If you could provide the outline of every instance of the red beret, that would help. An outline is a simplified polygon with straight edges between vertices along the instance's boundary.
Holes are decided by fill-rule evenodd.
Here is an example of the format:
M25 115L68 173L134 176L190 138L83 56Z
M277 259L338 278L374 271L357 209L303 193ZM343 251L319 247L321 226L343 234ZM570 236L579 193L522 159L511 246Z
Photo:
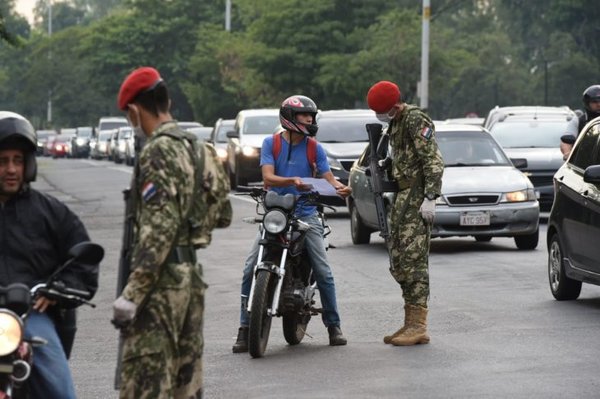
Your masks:
M400 101L401 93L397 85L389 81L379 81L370 88L367 95L367 101L369 108L379 114L388 112L396 103Z
M118 108L124 111L127 110L128 105L132 102L139 93L153 88L162 81L162 79L159 73L155 68L149 67L140 67L129 74L122 83L118 96Z

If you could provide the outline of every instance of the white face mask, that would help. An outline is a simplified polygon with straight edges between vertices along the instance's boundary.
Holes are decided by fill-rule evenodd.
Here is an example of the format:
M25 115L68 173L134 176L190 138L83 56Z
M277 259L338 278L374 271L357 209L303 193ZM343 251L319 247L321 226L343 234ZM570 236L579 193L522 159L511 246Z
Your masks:
M129 125L130 125L135 136L143 140L146 136L141 126L141 124L140 117L133 106L130 106L130 108L137 116L137 120L140 125L135 126L134 124L133 126L132 119L128 117Z
M376 113L376 118L380 121L386 123L392 122L390 121L393 120L396 115L396 112L394 112L391 116L390 113L391 112L396 110L393 107L391 110L386 113Z

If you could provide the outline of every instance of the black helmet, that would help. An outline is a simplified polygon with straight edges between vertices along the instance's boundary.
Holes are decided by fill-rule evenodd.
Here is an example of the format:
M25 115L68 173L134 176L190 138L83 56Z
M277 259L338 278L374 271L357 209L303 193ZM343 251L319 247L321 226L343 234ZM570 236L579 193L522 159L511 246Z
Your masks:
M7 111L0 111L0 149L11 149L15 148L24 150L25 156L25 163L24 182L30 182L35 180L37 167L36 162L35 155L37 147L37 136L35 131L29 121L19 114Z
M280 120L281 124L284 129L302 134L308 136L315 136L318 130L318 126L316 122L317 107L314 101L306 96L298 95L294 95L284 100L280 109ZM296 113L309 113L313 115L313 124L307 124L301 123L296 120Z
M583 101L586 111L590 112L594 112L589 107L589 103L593 100L600 101L600 85L593 85L589 87L583 92Z

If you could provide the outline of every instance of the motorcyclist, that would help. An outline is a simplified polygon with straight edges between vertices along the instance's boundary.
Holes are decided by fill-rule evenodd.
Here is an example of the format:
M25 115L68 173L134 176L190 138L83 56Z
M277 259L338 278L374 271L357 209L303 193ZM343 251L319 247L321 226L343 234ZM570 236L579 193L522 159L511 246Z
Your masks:
M22 115L0 110L0 232L0 285L5 286L12 283L23 283L30 287L47 281L54 271L68 260L68 249L77 243L90 240L87 232L79 218L64 204L52 196L33 189L29 184L36 179L37 164L35 156L37 144L36 134L31 124ZM30 398L76 398L66 354L70 349L70 343L64 332L69 330L74 338L75 325L65 325L64 319L73 320L74 304L58 302L39 295L34 301L33 309L26 320L25 337L37 336L47 340L47 344L34 348L34 363L31 376L27 382ZM68 287L89 292L92 296L98 288L98 265L88 265L73 263L58 275L58 279Z
M575 112L578 116L578 127L577 134L574 135L570 134L562 135L561 140L560 148L564 158L566 160L570 153L578 135L583 129L588 122L600 116L600 85L592 85L585 89L583 93L582 99L584 106L585 112Z
M338 195L345 197L351 193L351 189L336 180L329 168L325 150L317 143L316 165L311 165L307 156L308 139L316 135L318 128L315 119L318 106L307 96L295 95L284 100L280 108L280 121L284 131L280 133L281 150L279 156L274 156L273 147L275 135L267 137L263 142L261 153L261 165L264 185L281 195L289 193L299 194L310 189L301 179L313 176L314 169L335 189ZM346 345L347 341L340 328L340 319L337 309L334 279L326 258L326 252L323 237L323 227L319 221L316 206L299 204L295 212L302 220L312 226L306 236L306 246L319 291L323 309L323 321L328 330L330 346ZM246 307L252 281L252 271L257 262L260 236L258 236L245 262L241 291L241 306L240 325L237 339L232 349L234 353L248 352L248 335L249 317Z

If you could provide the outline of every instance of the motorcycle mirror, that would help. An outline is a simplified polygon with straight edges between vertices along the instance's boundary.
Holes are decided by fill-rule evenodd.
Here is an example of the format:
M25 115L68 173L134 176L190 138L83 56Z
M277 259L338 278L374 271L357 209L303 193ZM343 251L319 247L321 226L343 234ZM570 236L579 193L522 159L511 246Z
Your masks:
M68 254L72 261L75 261L91 265L100 263L104 256L104 251L103 247L95 243L85 241L75 245L69 250Z

